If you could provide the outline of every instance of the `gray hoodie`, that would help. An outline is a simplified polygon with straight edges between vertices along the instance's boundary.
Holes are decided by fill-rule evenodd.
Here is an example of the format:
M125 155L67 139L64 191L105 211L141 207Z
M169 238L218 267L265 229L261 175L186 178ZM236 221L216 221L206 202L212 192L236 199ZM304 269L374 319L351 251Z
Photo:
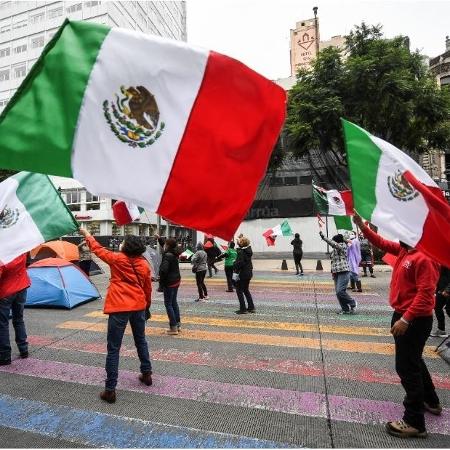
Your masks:
M195 254L192 256L191 261L193 272L197 272L206 271L207 269L207 255L205 251L203 250L203 246L200 242L197 246L197 250Z

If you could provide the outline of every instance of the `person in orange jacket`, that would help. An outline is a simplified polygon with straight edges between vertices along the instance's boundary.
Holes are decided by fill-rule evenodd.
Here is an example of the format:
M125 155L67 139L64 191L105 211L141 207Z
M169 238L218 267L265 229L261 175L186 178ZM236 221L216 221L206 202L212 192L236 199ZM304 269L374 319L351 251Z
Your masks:
M386 423L386 431L391 435L398 437L426 437L427 433L425 425L425 411L435 415L441 415L442 408L431 377L422 355L424 348L432 327L435 298L435 289L439 276L439 265L421 252L402 242L396 242L385 240L363 223L361 217L355 214L354 221L368 240L376 247L397 257L392 274L389 299L391 306L394 310L391 323L391 330L395 343L395 362L396 370L406 394L403 404L405 408L403 419Z
M86 242L93 253L110 266L111 276L104 304L104 313L109 315L108 321L106 369L107 377L105 384L105 389L100 395L100 399L113 404L116 400L116 388L118 376L119 356L123 335L129 321L140 362L141 374L138 379L144 384L148 386L152 385L152 369L147 342L145 336L145 322L150 315L149 310L151 302L151 276L149 264L142 255L145 251L145 246L140 238L135 236L126 236L117 253L108 250L101 246L86 230L80 229L79 232L86 238Z
M28 358L28 345L25 325L23 317L24 307L26 300L27 289L30 285L30 281L26 269L27 254L23 254L7 264L0 267L0 365L7 365L11 364L11 350L9 332L9 324L10 310L12 313L12 321L15 332L15 338L21 358Z

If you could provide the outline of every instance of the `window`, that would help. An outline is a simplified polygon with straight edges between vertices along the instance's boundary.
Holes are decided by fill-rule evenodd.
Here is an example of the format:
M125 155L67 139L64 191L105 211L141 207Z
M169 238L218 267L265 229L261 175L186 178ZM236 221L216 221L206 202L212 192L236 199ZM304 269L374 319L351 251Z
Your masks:
M47 37L48 40L51 40L54 36L56 33L56 31L51 31L53 32L48 32Z
M298 184L298 182L297 177L293 176L294 177L285 177L284 182L285 185L288 186L294 186Z
M10 56L10 48L8 47L6 48L0 49L0 58Z
M0 108L2 108L3 109L7 104L9 100L10 99L4 99L0 100Z
M0 82L2 81L6 81L10 79L10 73L9 69L0 69Z
M23 53L27 51L27 46L25 43L14 48L14 53L16 54Z
M63 10L62 6L48 11L47 13L48 19L52 19L57 17L62 16L63 12Z
M10 31L11 31L11 29L10 25L7 25L0 28L0 34L6 33Z
M31 47L34 48L39 48L44 46L44 35L42 35L31 39Z
M66 202L68 205L71 204L80 203L81 199L80 191L75 189L76 190L68 190L65 192L66 196Z
M13 25L13 29L19 29L27 26L27 20L23 20L18 22Z
M37 24L41 22L45 21L45 13L43 12L36 14L30 16L30 24Z
M84 3L87 8L94 7L100 4L102 2L98 1L88 1Z
M93 195L89 192L86 192L86 202L99 202L99 196Z
M283 186L283 178L279 177L272 177L270 180L269 185L272 186Z
M298 184L305 185L310 185L312 182L312 177L310 176L301 176L300 179L300 183Z
M71 6L66 9L66 12L69 14L73 13L82 9L82 5L83 4L79 3Z
M98 235L100 232L100 223L98 222L93 222L95 221L88 223L87 226L88 231L93 235Z
M68 204L68 208L71 210L69 211L78 212L80 211L80 204L71 204L69 206Z
M14 67L14 78L21 78L25 76L26 74L26 65L24 64L19 66Z

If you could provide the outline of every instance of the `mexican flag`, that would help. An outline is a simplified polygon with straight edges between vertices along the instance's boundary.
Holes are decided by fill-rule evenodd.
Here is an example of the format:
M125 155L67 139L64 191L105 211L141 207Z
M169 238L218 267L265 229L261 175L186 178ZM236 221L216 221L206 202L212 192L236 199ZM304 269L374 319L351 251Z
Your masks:
M55 239L77 230L79 226L52 183L46 175L22 172L7 179L0 184L0 264L6 264L22 254L49 240Z
M292 230L287 220L274 227L269 229L262 234L265 238L268 246L274 246L275 244L275 240L277 236L292 236L293 234Z
M251 205L284 121L286 96L283 89L239 62L221 54L168 39L88 22L78 22L66 20L44 51L0 117L0 168L23 170L76 178L92 193L125 200L145 207L178 224L230 239ZM202 176L202 182L212 189L198 189L198 179L191 175L193 166ZM212 165L221 167L220 171L211 170Z
M179 255L181 256L179 257L182 257L186 259L188 259L195 253L189 249L187 249Z
M145 209L137 206L132 203L119 200L121 201L116 201L112 207L113 211L113 215L117 225L122 226L130 223L138 219L144 210Z
M444 214L447 210L438 205L447 206L439 187L417 163L403 152L389 143L372 135L355 124L342 120L344 130L353 196L355 208L361 216L407 244L420 250L441 264L450 266L450 236L449 223Z

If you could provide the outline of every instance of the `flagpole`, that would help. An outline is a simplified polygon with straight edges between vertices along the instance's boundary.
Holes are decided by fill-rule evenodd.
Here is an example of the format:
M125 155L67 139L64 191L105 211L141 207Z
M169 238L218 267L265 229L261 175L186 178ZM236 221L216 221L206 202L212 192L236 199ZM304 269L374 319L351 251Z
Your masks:
M328 220L328 215L326 215L326 224L325 222L326 228L326 236L328 240L329 237ZM327 254L331 253L329 251L329 245L327 242Z

